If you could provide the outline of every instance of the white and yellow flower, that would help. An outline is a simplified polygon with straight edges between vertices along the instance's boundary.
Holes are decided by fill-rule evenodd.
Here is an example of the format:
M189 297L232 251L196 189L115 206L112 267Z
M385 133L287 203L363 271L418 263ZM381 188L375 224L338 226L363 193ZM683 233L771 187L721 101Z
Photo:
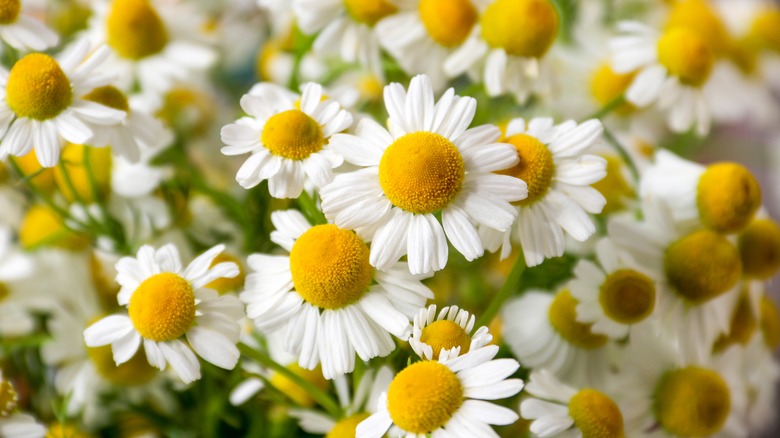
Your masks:
M493 340L486 326L480 327L471 335L475 321L475 316L467 311L456 306L444 307L436 316L437 305L432 305L427 308L422 308L414 318L413 333L408 343L419 357L424 360L444 360L449 357L455 357L483 347Z
M0 39L7 44L15 49L24 51L28 50L39 51L43 51L56 45L59 40L59 36L47 26L34 18L25 14L23 10L24 6L21 0L4 0L0 6Z

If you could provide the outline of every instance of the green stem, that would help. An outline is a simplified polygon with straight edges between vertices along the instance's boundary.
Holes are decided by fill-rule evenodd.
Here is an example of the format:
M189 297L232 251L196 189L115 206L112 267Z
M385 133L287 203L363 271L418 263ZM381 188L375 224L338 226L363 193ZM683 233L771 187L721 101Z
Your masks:
M626 103L625 96L622 94L613 99L596 112L586 117L585 120L596 119L600 119L604 117L612 112L621 106Z
M604 128L603 133L604 137L611 146L617 151L621 158L627 165L634 181L634 182L638 184L640 177L638 169L635 163L625 147L607 128Z
M303 190L297 201L299 206L306 217L313 225L322 224L326 224L327 220L323 213L317 208L315 199L305 190Z
M83 226L86 225L70 217L69 212L58 205L47 195L32 183L31 178L27 178L19 165L12 158L7 161L18 175L21 181L35 196L43 201L43 202L63 219L63 224L65 219L69 219Z
M519 253L515 262L503 285L493 298L491 302L485 311L481 315L474 326L474 331L483 326L487 326L490 323L501 308L504 302L518 290L522 275L526 268L525 260L521 250L518 248Z

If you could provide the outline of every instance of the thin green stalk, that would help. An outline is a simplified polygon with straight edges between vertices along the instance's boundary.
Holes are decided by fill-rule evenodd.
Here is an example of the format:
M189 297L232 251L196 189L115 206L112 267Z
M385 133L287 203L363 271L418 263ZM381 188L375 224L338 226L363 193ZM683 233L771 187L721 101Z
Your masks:
M313 224L326 224L327 220L323 213L317 208L315 199L305 190L303 190L297 201L300 208L307 217Z
M524 256L521 251L517 258L510 272L501 288L496 294L487 308L481 315L474 326L474 332L480 327L486 326L490 323L501 308L504 302L518 290L522 275L526 268Z
M601 108L597 111L586 117L584 120L596 119L600 119L604 117L612 112L621 106L626 103L625 96L621 94L606 104Z
M634 182L638 184L640 177L636 164L626 149L614 135L606 128L604 128L603 133L604 137L611 146L617 151L621 158L627 165L634 181Z
M24 172L16 162L12 159L7 161L18 175L21 181L36 197L40 199L50 208L61 217L62 220L68 219L72 220L82 226L86 225L73 218L70 217L69 212L58 205L47 195L32 183L31 179L25 178Z

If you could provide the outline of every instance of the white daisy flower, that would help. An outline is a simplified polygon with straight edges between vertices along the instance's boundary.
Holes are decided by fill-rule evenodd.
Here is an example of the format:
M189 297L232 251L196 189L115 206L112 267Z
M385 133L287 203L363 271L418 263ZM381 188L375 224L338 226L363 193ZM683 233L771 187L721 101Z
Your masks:
M249 116L223 127L221 133L222 141L228 145L220 150L226 155L252 154L237 171L236 180L244 189L253 187L267 179L270 195L277 198L297 198L303 189L304 183L308 180L318 187L326 185L333 177L332 169L343 163L342 157L333 151L330 141L332 135L351 127L353 117L335 101L324 96L322 86L314 83L303 84L300 96L274 84L261 82L241 98L241 107Z
M596 232L596 228L588 213L596 214L601 212L606 203L604 196L590 185L605 177L607 163L604 158L584 153L600 139L603 128L600 120L592 119L580 124L570 120L556 126L550 118L534 118L527 123L522 119L513 119L506 127L506 141L514 146L520 164L499 172L525 181L528 185L528 197L515 203L518 214L515 223L515 233L518 237L528 266L536 266L546 259L563 255L565 247L564 231L578 241L583 242ZM482 227L480 231L487 249L494 251L503 245L502 258L506 258L511 251L510 238L511 230L498 232L490 227Z
M86 100L82 96L96 87L104 85L110 81L109 77L92 72L108 57L108 49L102 46L89 55L89 43L85 40L80 40L64 52L57 60L43 53L28 54L15 63L9 73L0 68L0 136L0 156L7 155L24 156L34 148L39 162L43 167L51 167L57 164L63 139L76 144L86 143L94 134L87 124L114 125L125 119L125 112Z
M276 230L271 233L271 239L289 252L289 257L254 254L249 257L248 265L255 272L247 276L246 289L240 296L247 305L247 314L261 332L270 333L282 330L286 350L297 356L301 368L312 369L321 362L323 375L328 379L354 370L356 353L364 361L379 356L385 356L396 348L390 334L405 340L411 332L409 320L434 294L419 282L427 275L411 275L403 262L386 272L375 270L369 263L369 247L352 231L330 224L311 226L298 211L273 212L271 218Z
M598 265L582 258L574 268L574 277L568 285L572 296L577 300L577 321L589 325L592 332L605 335L615 340L623 339L628 335L631 326L646 320L652 315L656 305L656 280L624 252L619 251L607 237L596 243L596 254Z
M532 397L523 400L520 406L520 416L531 421L530 431L540 437L564 437L571 438L594 437L613 437L636 436L632 433L626 433L622 413L615 401L607 394L591 388L576 389L562 383L546 369L532 372L524 391Z
M39 51L43 51L58 44L59 39L58 35L43 23L22 12L23 6L21 0L4 0L0 14L0 39L10 46L18 50L24 51L28 50Z
M414 318L413 333L408 343L419 357L424 360L444 360L449 357L455 357L483 347L493 340L486 326L482 326L471 336L475 321L475 316L467 311L456 306L445 307L436 315L437 305L432 305L427 308L422 308Z
M435 105L432 85L427 76L418 76L412 79L408 93L396 82L385 87L385 102L389 115L389 131L370 119L363 119L357 127L356 135L346 134L334 135L331 146L349 162L366 169L339 175L321 191L323 213L340 226L356 230L361 234L373 239L370 261L379 270L389 269L402 256L407 255L410 272L417 274L440 270L446 265L448 254L447 240L468 260L474 260L484 254L483 243L476 230L477 224L500 230L508 230L517 212L509 203L526 198L526 183L519 179L491 173L517 164L518 157L511 145L498 143L501 134L498 128L488 125L467 129L474 117L476 102L473 98L456 96L450 88ZM441 221L434 215L441 211Z
M193 351L209 362L222 368L232 369L238 361L239 353L236 347L240 333L239 321L244 315L240 302L234 296L220 296L214 291L203 287L217 278L237 276L240 271L234 263L219 263L211 268L212 261L225 247L218 245L193 260L186 268L182 267L178 252L174 245L168 243L157 250L147 245L140 248L136 257L123 257L117 264L117 282L122 286L117 296L119 304L128 307L128 315L112 315L99 320L84 331L84 338L88 347L99 347L111 344L114 359L117 365L127 362L136 354L142 340L148 363L162 371L168 363L186 384L200 378L200 365ZM185 335L187 343L181 340Z
M0 373L0 437L29 438L43 438L47 433L46 427L36 421L32 416L18 412L18 408L19 398L16 390L10 381L3 378L2 370Z
M398 373L380 397L377 412L358 425L356 436L360 438L378 438L387 434L392 437L422 438L431 435L444 438L466 436L499 437L489 425L506 425L514 423L519 417L513 410L484 401L510 397L518 393L523 387L523 381L519 379L508 379L520 366L514 359L493 359L498 351L498 346L488 346L445 361L422 361L413 363Z

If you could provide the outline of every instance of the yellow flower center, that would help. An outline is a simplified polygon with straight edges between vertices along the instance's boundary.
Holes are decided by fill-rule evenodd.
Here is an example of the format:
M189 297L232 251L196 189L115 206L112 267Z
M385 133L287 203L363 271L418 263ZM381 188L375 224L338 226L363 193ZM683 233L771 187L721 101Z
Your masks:
M314 306L325 309L338 309L358 301L368 289L373 277L373 269L369 263L369 248L353 231L341 229L331 224L314 226L297 239L290 253L290 268L295 289L302 298Z
M739 237L738 243L743 269L743 273L747 276L764 280L772 277L780 268L780 226L769 219L761 219L753 222L745 228Z
M54 425L50 426L44 438L91 438L93 436L79 429L75 425L59 423Z
M418 7L421 20L430 37L439 44L448 48L456 47L465 41L478 19L478 11L470 0L420 0Z
M591 186L599 191L607 201L602 213L608 214L620 211L624 209L628 201L634 194L634 189L624 176L623 169L625 165L624 161L620 157L609 155L603 156L607 163L605 177Z
M213 289L222 294L231 291L237 290L243 286L245 278L245 271L241 260L232 254L223 252L213 259L211 267L215 266L220 263L227 262L235 263L239 268L239 274L235 277L231 278L223 277L216 279L204 286L207 288Z
M267 120L261 135L261 140L264 145L272 154L293 160L302 160L321 150L325 142L322 130L317 121L298 109L293 109L276 114Z
M100 199L104 199L110 192L112 158L111 149L106 147L96 148L68 143L62 150L61 157L62 165L54 168L55 181L64 197L70 202L79 201L86 204L92 203ZM89 159L89 171L85 161Z
M534 58L540 58L546 53L554 41L557 34L559 23L559 18L555 6L548 0L495 0L483 13L481 18L482 36L491 47L504 49L509 55Z
M415 132L400 137L385 150L379 165L379 180L385 195L394 205L409 212L423 214L440 210L450 203L461 190L465 174L464 161L456 146L446 138L438 134L429 132Z
M569 400L569 414L574 421L575 427L580 430L583 438L621 438L625 437L623 420L621 412L613 400L602 393L593 389L586 388L579 391Z
M70 81L57 62L50 56L39 53L33 53L27 55L13 65L8 77L6 87L6 100L10 108L15 112L17 116L39 120L46 120L56 117L72 103L72 93Z
M555 297L549 309L548 315L551 325L563 338L576 347L588 350L599 348L606 344L608 339L605 335L595 334L591 331L591 324L585 324L581 323L576 320L576 306L578 302L570 293L568 290L561 290Z
M436 361L422 361L411 364L395 376L388 388L387 397L388 403L387 407L391 418L396 425L405 431L420 434L429 433L445 425L462 404L463 400L463 388L456 374L445 365Z
M277 389L291 399L298 405L304 407L314 407L315 401L308 392L284 375L279 373L275 373L270 380L272 386ZM292 363L286 367L291 371L316 387L322 391L326 391L328 387L328 382L323 376L319 365L313 370L309 370L302 368L296 363Z
M666 31L659 40L657 46L659 62L668 70L670 74L677 77L681 83L692 86L699 86L706 82L714 64L714 57L711 48L701 36L689 28L679 27Z
M33 205L27 211L20 227L19 235L20 243L24 249L34 249L46 245L52 245L68 249L77 250L85 247L90 242L84 236L75 233L66 227L57 213L45 205Z
M771 8L757 15L752 24L750 32L754 39L763 47L776 52L780 52L780 9L775 8Z
M3 301L10 295L10 291L8 287L5 283L1 282L0 283L0 303Z
M606 315L615 321L625 324L633 324L643 320L652 313L655 305L655 289L654 282L644 274L628 269L621 269L610 274L600 288L599 301Z
M667 279L677 294L691 304L701 304L720 295L733 287L740 278L742 269L738 251L735 246L722 236L708 230L701 230L684 237L673 243L667 248L664 262Z
M2 380L0 383L0 418L7 416L16 411L18 404L18 394L10 381Z
M32 151L26 155L19 157L8 157L15 161L22 171L24 177L28 178L32 185L46 193L51 193L54 189L56 184L54 178L54 168L43 168L40 164L34 151Z
M747 345L758 327L758 321L757 317L754 313L750 302L750 298L745 290L743 291L738 302L731 320L730 329L728 334L721 335L715 343L714 348L715 351L722 351L727 347L736 344Z
M780 344L780 310L771 298L765 295L762 299L760 309L760 327L763 334L766 345L773 351L777 349Z
M696 436L707 436L717 433L726 421L731 409L731 401L730 392L726 384L719 374L711 370L692 366L686 368L669 371L661 378L655 391L655 410L656 416L663 428L674 435L691 437Z
M729 233L739 231L750 223L755 213L761 205L762 196L760 187L752 173L743 166L735 163L725 162L709 165L700 178L697 189L697 202L702 222L707 226L717 231Z
M438 359L441 349L448 349L460 346L460 354L464 354L468 352L470 347L470 337L462 327L453 321L445 320L439 320L423 328L420 340L433 348L433 359Z
M128 100L125 94L113 86L109 85L100 87L94 89L83 97L86 100L102 104L108 107L126 112L130 111Z
M386 0L344 0L344 4L348 13L354 20L367 25L372 26L385 17L394 13L398 10L396 6Z
M591 78L590 85L590 89L593 96L599 104L606 105L624 93L636 75L635 72L626 73L622 74L614 72L609 63L605 62L600 65ZM615 110L618 114L626 115L635 110L634 106L626 102Z
M19 14L21 7L20 0L0 0L0 24L5 25L15 22Z
M195 299L192 287L185 279L175 273L165 272L150 277L143 281L134 292L130 299L129 308L129 316L135 328L143 338L160 342L178 339L190 328L194 321L196 312Z
M757 70L759 58L759 46L755 43L753 38L749 37L745 37L734 41L728 54L730 59L745 75L750 76L754 74Z
M106 32L107 44L120 56L127 59L138 60L159 53L168 44L168 35L165 25L152 5L146 0L114 0L106 20Z
M730 43L730 38L725 25L718 15L710 6L709 2L705 0L685 0L674 2L670 12L665 26L667 30L678 27L685 27L690 29L702 37L704 41L708 44L716 56L724 53L728 50Z
M356 429L359 423L369 417L369 413L359 413L340 420L336 424L325 436L325 438L356 438Z
M175 129L183 135L201 136L208 131L215 117L215 102L205 93L193 88L181 87L175 87L164 94L162 105L155 115L169 126Z
M555 171L555 166L553 157L547 146L536 138L526 134L515 134L504 141L514 146L517 152L519 160L518 164L510 168L495 173L512 176L523 180L528 185L528 196L524 199L513 203L522 206L529 206L543 197L550 188Z
M144 351L140 350L128 361L117 366L113 359L112 349L110 345L99 347L88 347L87 350L88 355L100 375L115 385L126 386L133 386L142 385L152 380L157 374L157 370L150 365L147 360Z

